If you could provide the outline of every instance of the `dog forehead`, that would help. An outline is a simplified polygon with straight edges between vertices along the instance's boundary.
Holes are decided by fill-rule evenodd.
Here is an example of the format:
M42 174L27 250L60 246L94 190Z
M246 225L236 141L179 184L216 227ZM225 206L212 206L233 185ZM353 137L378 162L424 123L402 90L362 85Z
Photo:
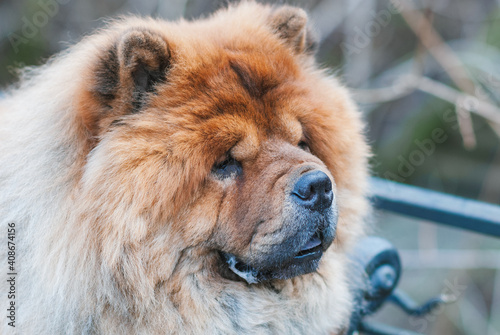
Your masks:
M181 60L175 65L166 84L153 99L152 106L156 107L188 119L200 126L215 118L219 119L218 124L224 128L235 120L229 116L236 116L248 123L256 123L258 128L262 129L267 128L272 130L271 123L275 127L281 123L278 111L292 99L297 98L293 88L297 79L298 68L290 55L266 54L260 50L240 51L227 50L223 49L217 54L206 54L204 58L187 65Z
M296 145L300 140L302 133L296 110L297 102L301 99L301 105L307 105L308 95L301 87L304 74L300 62L290 50L274 40L261 44L257 41L253 40L235 45L228 41L212 41L204 41L204 48L193 50L183 46L172 45L172 67L169 71L165 84L159 85L157 94L151 96L151 107L155 114L163 121L161 126L166 128L165 134L173 134L172 145L182 143L182 147L199 149L210 157L218 157L230 150L234 150L234 155L245 158L255 156L261 143L267 139L275 137Z
M247 92L249 96L255 99L262 99L268 93L280 86L296 79L298 70L294 60L290 55L284 52L267 52L264 50L256 49L249 52L230 52L228 55L228 63L230 68L237 76L237 83Z

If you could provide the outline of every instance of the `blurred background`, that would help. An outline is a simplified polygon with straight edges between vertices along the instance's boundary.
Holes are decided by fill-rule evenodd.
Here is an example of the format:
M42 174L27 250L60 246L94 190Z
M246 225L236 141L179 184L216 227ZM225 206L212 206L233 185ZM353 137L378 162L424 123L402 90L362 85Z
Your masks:
M367 135L373 148L372 170L375 176L496 204L500 203L500 2L496 0L368 0L307 0L303 1L267 1L271 3L285 3L297 5L307 10L321 41L317 60L351 88L368 124ZM431 296L453 291L459 301L420 319L410 318L391 306L385 307L375 318L379 320L426 334L475 334L500 335L500 240L380 212L376 214L374 233L386 237L400 249L404 265L401 287L420 302ZM104 24L106 17L129 13L154 16L174 20L182 17L190 19L208 15L231 1L224 0L0 0L0 90L15 81L17 70L25 66L41 64L46 58L78 40Z

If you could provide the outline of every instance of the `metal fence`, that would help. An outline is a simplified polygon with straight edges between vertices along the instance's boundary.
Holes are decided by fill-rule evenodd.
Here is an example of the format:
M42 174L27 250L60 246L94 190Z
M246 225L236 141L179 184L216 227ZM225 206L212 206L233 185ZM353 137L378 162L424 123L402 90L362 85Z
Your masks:
M407 295L397 287L402 267L397 250L387 241L377 237L368 237L360 242L353 252L351 257L357 265L354 270L353 278L361 278L352 284L352 288L355 298L356 307L351 318L351 323L348 334L359 332L363 334L383 334L387 335L404 334L410 335L418 333L392 327L384 324L364 321L364 317L375 313L380 307L389 302L394 303L408 314L414 316L423 316L442 304L448 302L444 296L432 298L425 303L419 306ZM371 197L374 207L378 209L429 221L475 232L491 236L500 237L500 206L481 202L377 178L372 178Z

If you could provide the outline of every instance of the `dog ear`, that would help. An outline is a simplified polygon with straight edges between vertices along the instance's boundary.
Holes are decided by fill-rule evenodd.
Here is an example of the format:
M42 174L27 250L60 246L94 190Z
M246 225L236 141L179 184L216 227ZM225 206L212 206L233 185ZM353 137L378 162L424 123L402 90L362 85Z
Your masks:
M131 31L124 35L118 45L118 58L120 70L120 80L122 86L127 86L132 88L132 96L133 112L137 112L142 105L145 93L153 92L156 84L165 80L167 70L170 63L170 51L166 42L161 36L147 31Z
M302 8L287 6L282 6L276 8L272 11L268 21L274 32L289 46L297 53L314 54L318 45L316 38L308 25L307 26L308 18L306 13Z
M149 94L154 93L158 84L165 82L171 59L171 54L167 41L158 33L143 29L134 29L123 34L115 43L99 56L98 62L92 70L89 80L90 84L86 94L81 103L82 115L85 125L93 135L98 135L102 129L108 126L112 122L119 122L119 117L127 114L138 113L147 102Z

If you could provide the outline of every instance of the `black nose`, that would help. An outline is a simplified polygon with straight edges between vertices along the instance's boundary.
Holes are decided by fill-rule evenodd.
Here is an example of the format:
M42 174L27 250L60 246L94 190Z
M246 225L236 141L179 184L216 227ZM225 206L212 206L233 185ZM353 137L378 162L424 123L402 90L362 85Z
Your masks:
M333 199L332 184L330 178L324 173L318 170L317 170L303 174L296 183L292 192L292 196L297 203L306 208L317 211L322 211L331 206Z

